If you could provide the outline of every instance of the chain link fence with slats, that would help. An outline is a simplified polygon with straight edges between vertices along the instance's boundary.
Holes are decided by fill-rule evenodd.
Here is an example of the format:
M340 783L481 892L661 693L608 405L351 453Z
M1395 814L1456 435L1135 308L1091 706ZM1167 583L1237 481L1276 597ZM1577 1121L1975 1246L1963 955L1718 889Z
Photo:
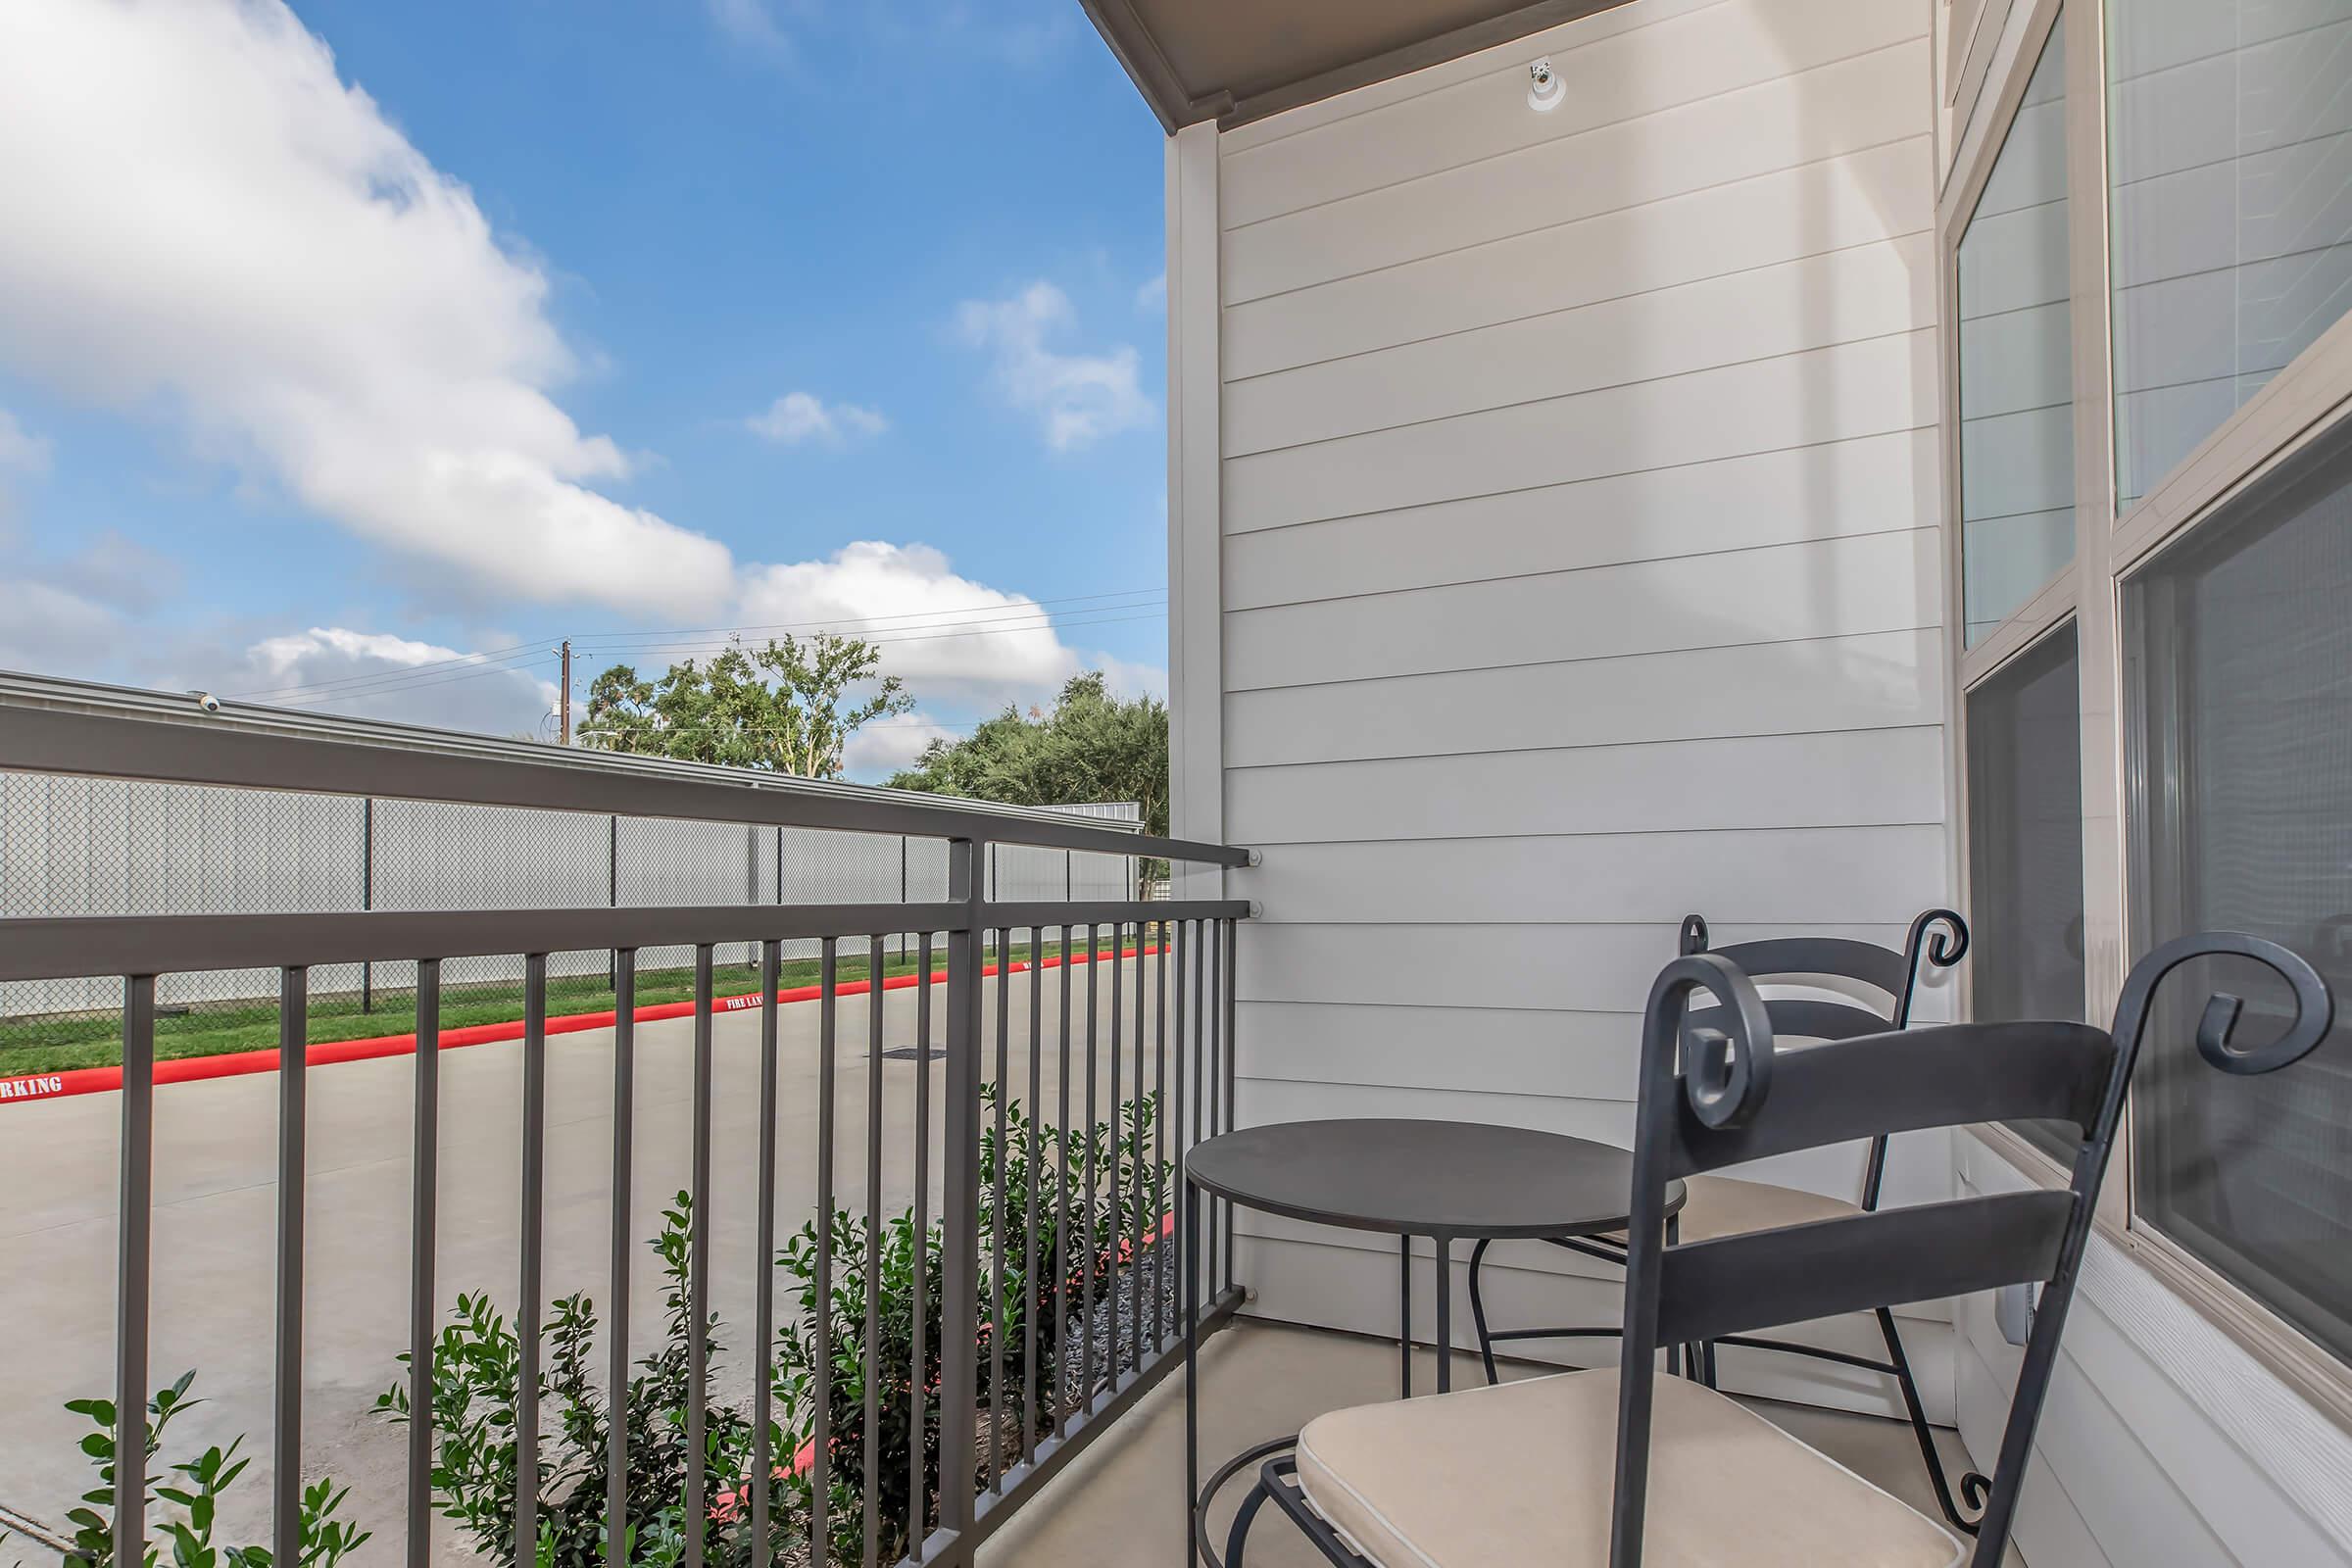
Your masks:
M948 846L944 840L753 825L0 772L0 917L945 901L948 896ZM71 1064L118 1032L122 981L94 978L0 983L0 1076ZM276 1015L276 971L239 970L159 976L157 1002L168 1054L248 1047L254 1026ZM992 848L987 896L1006 900L1112 900L1138 897L1137 862L1119 856L1007 845ZM399 1017L413 1006L414 963L383 962L316 968L310 978L314 1026L344 1038L408 1027ZM448 959L441 979L448 1004L470 1014L520 1016L521 955ZM611 1006L612 956L568 952L548 956L551 1012ZM639 1000L690 995L693 952L683 947L639 954ZM1063 807L1072 814L1141 824L1133 803ZM734 974L748 974L759 955L749 942L721 946L713 957ZM786 959L813 960L817 943L784 943Z

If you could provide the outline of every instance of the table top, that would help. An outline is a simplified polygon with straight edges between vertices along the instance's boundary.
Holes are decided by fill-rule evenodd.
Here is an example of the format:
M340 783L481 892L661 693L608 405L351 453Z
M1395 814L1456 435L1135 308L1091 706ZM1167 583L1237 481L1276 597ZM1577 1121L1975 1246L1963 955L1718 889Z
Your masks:
M1251 1209L1316 1223L1393 1234L1467 1238L1545 1237L1603 1233L1623 1228L1630 1210L1632 1156L1628 1152L1591 1141L1526 1129L1432 1120L1336 1119L1258 1126L1211 1138L1190 1151L1185 1175L1203 1190ZM1679 1181L1668 1192L1666 1213L1679 1211L1687 1195Z

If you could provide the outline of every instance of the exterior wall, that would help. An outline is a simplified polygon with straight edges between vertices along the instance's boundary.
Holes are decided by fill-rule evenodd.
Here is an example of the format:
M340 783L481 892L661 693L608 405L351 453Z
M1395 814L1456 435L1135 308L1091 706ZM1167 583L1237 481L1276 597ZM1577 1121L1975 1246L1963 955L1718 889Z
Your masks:
M1184 131L1170 149L1172 572L1178 738L1177 826L1262 852L1232 885L1263 907L1240 943L1240 1110L1247 1121L1355 1113L1463 1116L1629 1142L1639 1006L1685 912L1704 911L1722 941L1803 928L1898 941L1904 921L1947 894L1936 432L1933 9L1923 0L1642 0L1580 24L1230 132ZM1244 1217L1246 1276L1268 1315L1393 1333L1396 1253L1378 1243ZM1617 1287L1560 1252L1497 1250L1496 1317L1611 1321ZM1736 1385L1891 1411L1882 1381L1761 1357L1726 1367ZM1899 1146L1888 1192L1896 1202L1950 1191L1950 1139ZM1949 1415L1948 1331L1930 1304L1910 1324L1931 1399ZM1787 1163L1779 1177L1848 1196L1859 1190L1859 1150ZM1526 64L1548 52L1568 88L1552 114L1528 108Z
M2017 1525L2016 1545L2034 1568L2197 1568L2226 1563L2258 1568L2333 1568L2352 1563L2352 1439L2102 1233L2094 1235L2064 1339ZM2021 1353L2002 1339L1989 1297L1958 1302L1956 1373L1960 1434L1979 1467L1991 1472ZM1959 1138L1959 1194L2017 1191L2030 1185L2013 1165L1972 1135ZM2123 1180L2121 1156L2110 1180Z

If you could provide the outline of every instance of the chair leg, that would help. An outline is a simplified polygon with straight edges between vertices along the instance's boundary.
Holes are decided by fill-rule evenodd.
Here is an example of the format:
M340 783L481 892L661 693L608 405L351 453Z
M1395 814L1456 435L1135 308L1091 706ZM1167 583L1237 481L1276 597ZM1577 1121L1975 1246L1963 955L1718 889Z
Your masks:
M1705 1341L1700 1345L1700 1372L1702 1384L1711 1390L1718 1388L1716 1346L1713 1341Z
M1483 1261L1491 1242L1486 1238L1476 1243L1470 1255L1468 1270L1468 1293L1480 1353L1486 1377L1490 1386L1498 1382L1498 1373L1484 1305L1481 1279Z
M1244 1498L1229 1529L1225 1558L1225 1568L1244 1568L1247 1538L1257 1513L1268 1497L1267 1484L1261 1479Z
M1879 1307L1876 1314L1902 1397L1940 1508L1949 1523L1966 1534L1975 1535L1978 1522L1965 1516L1954 1499L1892 1313L1889 1308ZM1962 1489L1974 1501L1983 1494L1984 1478L1972 1471L1962 1476Z

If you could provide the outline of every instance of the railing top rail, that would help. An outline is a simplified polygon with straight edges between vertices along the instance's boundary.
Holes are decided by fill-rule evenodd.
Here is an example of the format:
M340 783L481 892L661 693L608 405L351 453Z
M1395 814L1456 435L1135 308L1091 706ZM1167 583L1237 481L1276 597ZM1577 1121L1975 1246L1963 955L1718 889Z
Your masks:
M471 910L34 917L0 919L0 982L36 980L511 955L977 929L1248 918L1244 900L1151 903L1080 900L1062 904L980 904L977 907L960 902L537 908Z
M1246 850L1161 837L1039 808L960 803L910 792L610 753L554 747L385 722L349 720L225 701L210 711L193 698L0 671L0 769L173 783L540 808L995 842L1233 866L1247 864Z

